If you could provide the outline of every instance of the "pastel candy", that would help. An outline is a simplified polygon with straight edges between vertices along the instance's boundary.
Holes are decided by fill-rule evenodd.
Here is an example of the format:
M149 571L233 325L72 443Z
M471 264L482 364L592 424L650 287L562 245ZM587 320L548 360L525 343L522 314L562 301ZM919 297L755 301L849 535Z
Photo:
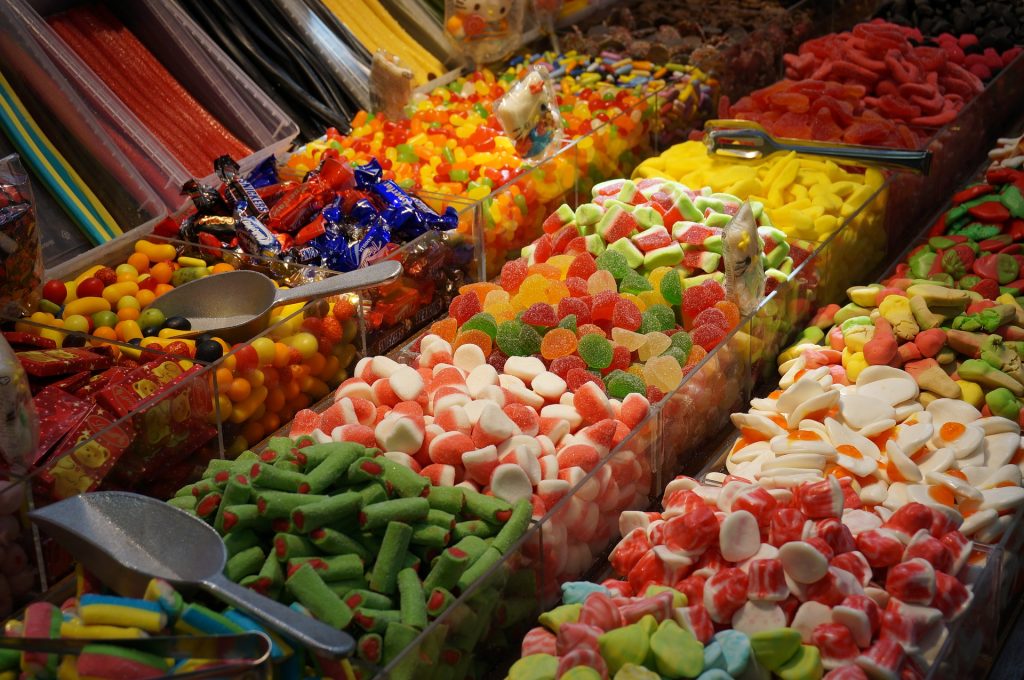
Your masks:
M806 584L811 584L823 578L828 569L828 559L810 543L803 541L792 541L779 548L779 556L786 574L796 582Z
M592 668L584 666L574 666L561 674L559 680L606 680L607 675L603 675Z
M609 673L617 675L618 671L626 664L633 664L642 665L647 657L650 647L650 636L643 621L604 633L598 640L601 653L608 667Z
M580 667L587 668L594 670L602 680L606 680L608 676L606 664L600 653L595 649L587 647L580 647L565 654L560 658L557 670L558 678L564 678L566 673L571 669Z
M818 680L823 677L824 670L818 648L811 645L801 645L794 655L775 671L776 675L782 680Z
M751 653L751 646L748 636L738 631L728 629L715 633L714 642L720 644L725 663L725 669L731 676L738 676L742 674L749 664Z
M699 676L697 680L733 680L732 676L724 670L718 668L714 668L706 671Z
M683 629L675 621L667 620L661 623L658 630L651 636L650 647L656 668L661 675L671 678L691 678L697 676L702 670L704 660L702 646L690 632Z
M703 650L703 662L705 669L721 669L724 673L726 666L726 661L722 647L718 641L713 639L710 643L705 646Z
M525 657L536 654L546 654L555 655L557 650L556 636L545 628L541 627L535 627L525 634L521 648L521 656Z
M557 644L556 651L560 656L576 649L583 648L598 650L598 638L603 634L602 630L593 626L582 623L565 622L560 627L557 637Z
M778 669L787 661L796 654L801 645L802 639L800 632L791 628L780 628L773 631L767 631L755 633L749 636L750 645L755 657L759 664L772 671Z
M626 663L615 674L613 680L661 680L661 677L656 673L640 665L631 663Z
M579 616L579 622L591 625L605 631L613 630L620 627L623 623L618 607L609 595L603 592L596 592L589 595L583 604Z
M719 533L719 539L722 556L725 560L732 562L738 562L752 557L761 545L760 536L757 520L751 513L744 510L734 510L721 523Z
M579 620L582 605L578 604L567 604L562 605L540 615L538 618L540 624L557 634L562 623L571 622L575 622Z
M519 659L513 664L508 673L508 680L555 680L558 667L558 657L546 654L536 654Z
M563 603L568 604L585 604L585 602L591 594L596 593L609 594L608 589L598 583L582 582L567 582L561 585Z

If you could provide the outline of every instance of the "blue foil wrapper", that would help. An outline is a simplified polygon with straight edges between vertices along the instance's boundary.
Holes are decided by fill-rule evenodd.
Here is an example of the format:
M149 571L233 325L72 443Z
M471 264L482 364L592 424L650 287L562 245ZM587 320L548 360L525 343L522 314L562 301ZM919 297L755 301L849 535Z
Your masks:
M280 180L277 171L276 158L272 155L259 163L248 175L246 179L251 186L258 188L278 184Z

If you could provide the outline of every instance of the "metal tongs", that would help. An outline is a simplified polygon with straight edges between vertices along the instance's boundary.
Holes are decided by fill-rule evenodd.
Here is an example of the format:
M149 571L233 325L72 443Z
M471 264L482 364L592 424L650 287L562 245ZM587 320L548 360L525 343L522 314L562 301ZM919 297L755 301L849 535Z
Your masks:
M272 644L267 636L257 631L239 634L200 636L170 636L123 639L75 639L67 638L55 639L8 637L0 637L0 649L11 649L24 652L79 655L88 645L104 645L121 647L176 660L195 659L210 659L215 665L184 673L166 675L161 677L179 679L194 679L231 678L249 680L261 680L271 677L270 659Z
M767 156L779 152L794 152L828 158L848 164L879 166L912 171L924 175L928 175L931 159L931 151L908 150L784 138L775 138L757 123L745 120L722 119L709 121L705 124L704 141L710 153L748 160Z

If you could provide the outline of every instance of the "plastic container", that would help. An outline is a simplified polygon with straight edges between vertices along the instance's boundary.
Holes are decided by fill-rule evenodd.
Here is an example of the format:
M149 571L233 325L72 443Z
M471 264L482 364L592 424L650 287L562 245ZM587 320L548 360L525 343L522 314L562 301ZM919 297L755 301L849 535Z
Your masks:
M245 74L240 72L226 56L176 4L160 0L140 0L132 3L116 3L109 8L147 47L182 86L231 132L255 152L249 156L238 160L244 171L267 156L287 148L298 133L298 128ZM79 4L71 0L4 0L0 7L9 18L11 30L36 44L42 52L44 69L62 76L60 95L69 90L85 103L84 108L69 106L49 95L47 100L67 127L74 130L80 127L76 122L79 108L103 120L104 137L123 150L165 206L174 209L185 202L179 194L181 185L192 176L158 141L48 25L43 18ZM206 181L213 182L212 164ZM44 81L37 84L39 91L48 86Z

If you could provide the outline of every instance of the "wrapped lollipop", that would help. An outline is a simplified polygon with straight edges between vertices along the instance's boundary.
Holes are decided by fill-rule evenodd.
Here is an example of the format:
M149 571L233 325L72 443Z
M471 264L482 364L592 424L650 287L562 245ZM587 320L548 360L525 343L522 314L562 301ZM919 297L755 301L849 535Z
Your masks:
M517 152L529 160L541 160L557 148L562 138L562 124L553 87L548 74L544 68L534 67L503 96L495 103L495 113L505 132L515 143Z
M503 60L512 54L521 42L525 0L445 0L445 28L452 43L475 63L480 64Z

